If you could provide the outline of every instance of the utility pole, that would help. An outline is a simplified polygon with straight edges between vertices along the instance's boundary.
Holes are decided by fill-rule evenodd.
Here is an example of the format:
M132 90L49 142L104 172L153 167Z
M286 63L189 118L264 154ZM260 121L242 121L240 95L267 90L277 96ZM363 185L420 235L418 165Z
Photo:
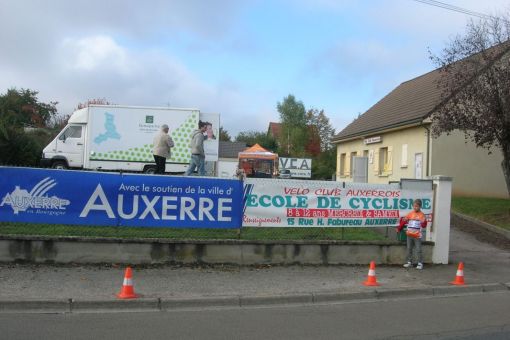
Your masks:
M289 157L290 155L290 130L288 129L287 128L288 132L288 136L287 149L287 153Z

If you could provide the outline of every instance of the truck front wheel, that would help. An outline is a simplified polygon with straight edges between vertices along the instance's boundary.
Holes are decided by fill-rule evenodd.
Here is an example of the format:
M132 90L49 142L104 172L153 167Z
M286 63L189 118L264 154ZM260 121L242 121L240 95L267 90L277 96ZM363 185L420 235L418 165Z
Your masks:
M155 166L152 166L148 165L150 166L145 166L143 170L144 173L149 174L154 174L156 170Z
M63 161L54 161L52 164L52 168L55 169L59 169L61 170L66 169L68 168L67 164Z

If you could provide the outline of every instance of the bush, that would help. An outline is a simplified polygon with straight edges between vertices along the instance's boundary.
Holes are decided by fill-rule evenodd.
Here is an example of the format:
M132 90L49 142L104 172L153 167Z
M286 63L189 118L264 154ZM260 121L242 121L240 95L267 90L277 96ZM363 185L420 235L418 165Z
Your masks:
M46 139L43 140L38 136L31 133L26 133L19 129L7 129L5 134L0 135L0 164L4 165L27 166L35 166L39 165L41 154L43 149L46 144L42 144Z

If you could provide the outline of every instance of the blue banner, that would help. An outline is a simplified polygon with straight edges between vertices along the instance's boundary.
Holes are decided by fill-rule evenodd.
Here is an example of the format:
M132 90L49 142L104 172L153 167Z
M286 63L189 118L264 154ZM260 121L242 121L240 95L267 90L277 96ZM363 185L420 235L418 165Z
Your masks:
M22 168L0 167L0 221L106 226L161 227L194 228L240 228L242 223L242 203L243 187L241 181L224 179L193 177L154 176L148 175L56 170Z

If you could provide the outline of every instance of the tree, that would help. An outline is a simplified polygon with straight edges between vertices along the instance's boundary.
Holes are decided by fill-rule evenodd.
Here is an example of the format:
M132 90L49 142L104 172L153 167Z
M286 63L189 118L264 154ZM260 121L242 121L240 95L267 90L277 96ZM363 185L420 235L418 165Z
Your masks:
M228 132L229 131L225 130L222 126L220 126L219 133L219 140L222 141L231 141L231 137Z
M510 17L493 17L476 22L472 21L467 25L466 33L452 39L439 56L430 54L433 61L440 68L441 76L438 84L442 94L442 102L432 116L432 132L436 137L443 133L450 133L455 130L463 131L466 138L474 142L476 146L490 150L494 147L500 149L503 155L502 166L509 194L510 194L510 64L509 60L510 52Z
M310 109L306 114L308 129L311 136L310 140L315 139L319 141L319 153L313 158L312 167L313 179L331 179L332 175L335 171L336 165L336 149L332 147L330 140L334 134L334 130L329 121L329 119L324 112L324 110ZM313 150L309 150L310 154L314 155Z
M238 142L245 142L248 146L252 146L258 144L267 149L273 152L277 150L277 144L275 139L263 132L249 131L241 132L236 136L235 141Z
M312 166L312 175L313 179L318 179L327 180L331 179L336 170L336 148L331 148L322 152L316 157L313 159Z
M279 153L288 156L298 157L306 155L306 146L309 139L308 137L306 113L305 106L301 101L297 101L293 95L289 94L282 102L277 102L277 109L280 114L280 121L282 127L278 142L280 146Z
M18 90L14 88L10 88L6 94L0 95L0 110L1 120L4 126L17 127L17 128L24 127L46 127L51 120L57 113L56 102L45 103L39 102L37 96L39 92L26 89Z
M39 101L37 97L38 92L26 89L17 90L13 88L6 91L8 92L0 96L0 164L12 165L33 166L38 164L43 147L46 145L50 138L50 134L45 129L51 122L57 113L56 102L44 103ZM30 127L34 132L28 132Z
M330 139L334 136L335 130L331 125L328 117L325 115L324 110L311 109L307 111L306 117L307 121L307 125L314 128L320 139L320 150L323 151L329 150L332 146Z

